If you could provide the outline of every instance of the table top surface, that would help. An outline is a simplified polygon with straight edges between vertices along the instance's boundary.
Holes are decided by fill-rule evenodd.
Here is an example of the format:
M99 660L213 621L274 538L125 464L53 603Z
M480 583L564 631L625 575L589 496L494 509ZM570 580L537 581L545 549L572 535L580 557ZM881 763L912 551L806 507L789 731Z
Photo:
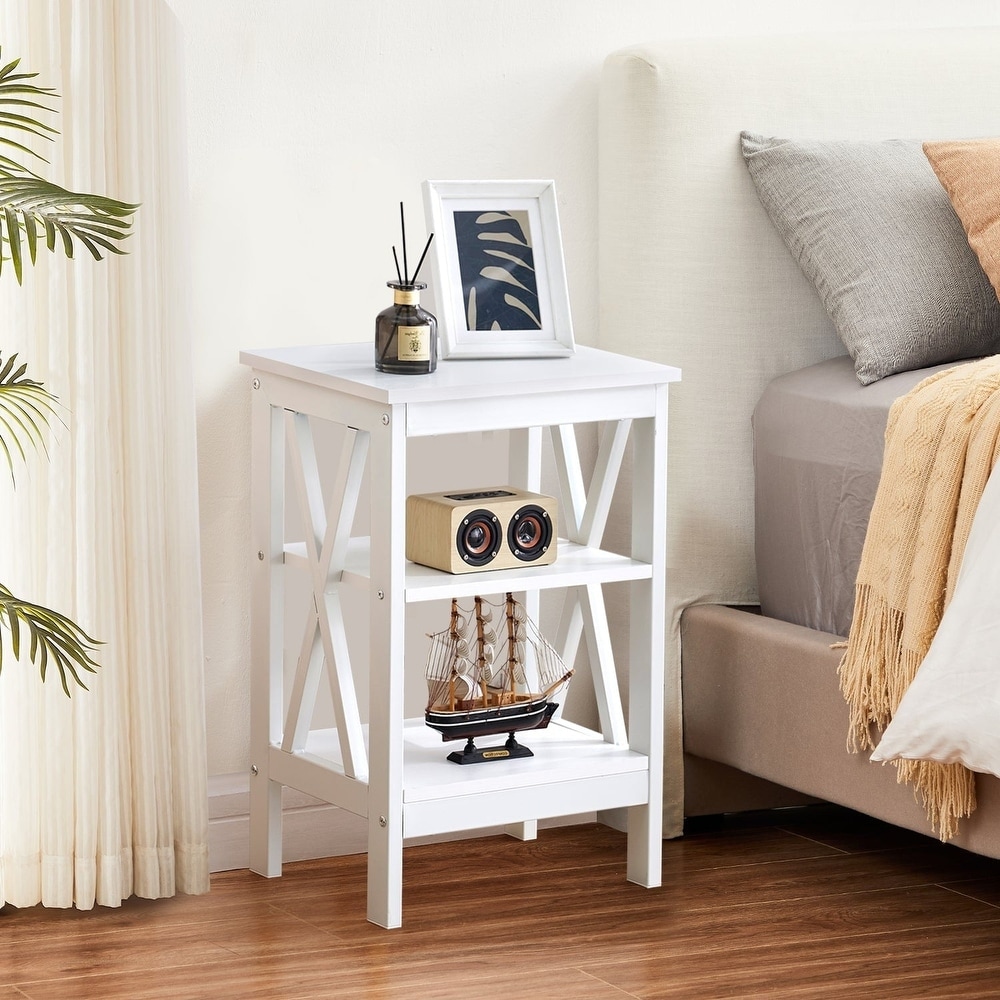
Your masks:
M258 371L274 374L389 405L422 402L579 390L594 390L626 386L659 385L680 380L679 368L586 347L577 347L574 354L562 358L468 359L440 361L434 373L409 376L378 372L374 366L374 348L371 342L357 344L309 345L240 351L240 362Z

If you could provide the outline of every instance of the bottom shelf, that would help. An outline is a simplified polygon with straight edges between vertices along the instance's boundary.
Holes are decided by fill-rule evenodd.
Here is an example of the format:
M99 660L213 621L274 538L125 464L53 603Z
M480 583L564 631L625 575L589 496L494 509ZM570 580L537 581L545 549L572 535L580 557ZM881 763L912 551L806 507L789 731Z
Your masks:
M422 836L643 804L649 802L649 762L646 755L606 743L600 734L561 720L553 721L546 729L517 733L518 742L530 749L534 756L463 765L446 760L450 751L463 749L463 741L445 742L419 718L404 721L403 750L403 836ZM310 732L304 753L295 755L302 764L306 762L337 777L328 800L352 809L351 797L336 793L345 781L337 730L329 729ZM476 742L481 748L503 744L504 737ZM308 782L313 787L302 789L315 793L317 782ZM285 756L276 748L271 752Z

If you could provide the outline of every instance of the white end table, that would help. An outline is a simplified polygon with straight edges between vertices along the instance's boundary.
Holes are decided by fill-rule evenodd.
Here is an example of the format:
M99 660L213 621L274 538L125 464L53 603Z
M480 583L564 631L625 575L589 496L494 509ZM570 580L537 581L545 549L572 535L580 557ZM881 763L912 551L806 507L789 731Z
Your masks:
M627 879L647 887L661 884L665 541L668 384L681 378L678 369L582 347L571 358L442 362L434 374L410 377L375 372L371 343L242 351L241 362L252 369L253 541L250 858L252 871L271 877L281 873L281 788L286 784L350 811L368 820L368 920L389 929L402 922L402 855L404 838L518 823L521 836L531 836L538 818L627 809ZM419 719L403 718L403 671L423 669L423 663L404 666L404 625L408 606L417 602L524 591L531 601L552 587L567 592L554 646L572 664L580 641L586 640L600 721L596 732L556 717L547 729L530 733L531 758L462 766L445 760L448 746ZM467 431L510 430L510 484L539 491L544 428L549 429L560 487L558 559L550 565L453 575L410 563L404 558L407 445L410 438ZM345 621L339 595L344 587L367 588L369 611L369 721L361 721L346 635L358 624ZM312 599L293 680L286 693L283 667L284 573L308 573ZM631 553L625 557L602 548L602 538L628 437L633 446ZM322 489L309 416L330 420L345 429L336 482ZM608 582L629 582L631 624L627 651L613 648L601 587ZM592 482L584 484L573 425L599 421L600 443ZM333 694L336 728L310 731L313 704L324 674ZM304 539L285 538L286 464L307 530ZM365 466L370 475L371 538L351 536ZM616 660L628 663L629 711L626 723L619 694Z

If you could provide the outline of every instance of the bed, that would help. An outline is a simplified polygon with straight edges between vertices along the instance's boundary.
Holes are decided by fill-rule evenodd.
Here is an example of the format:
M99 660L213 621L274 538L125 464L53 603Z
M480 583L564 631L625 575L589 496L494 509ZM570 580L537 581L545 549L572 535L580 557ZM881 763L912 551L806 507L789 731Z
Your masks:
M761 178L750 173L754 155L783 154L782 142L917 143L1000 135L1000 28L953 29L673 40L629 47L608 57L602 74L600 106L599 215L600 347L679 366L685 375L670 401L666 731L664 832L679 836L686 816L821 800L835 802L916 831L932 834L923 806L895 772L845 748L850 718L837 676L851 615L851 589L879 470L888 406L930 372L1000 350L991 319L944 357L904 356L867 343L845 345L843 324L774 215ZM1000 778L977 775L977 809L960 823L954 844L1000 858ZM811 525L792 524L803 489L819 499ZM842 385L830 410L822 397L839 378ZM615 524L623 542L629 529L623 512Z

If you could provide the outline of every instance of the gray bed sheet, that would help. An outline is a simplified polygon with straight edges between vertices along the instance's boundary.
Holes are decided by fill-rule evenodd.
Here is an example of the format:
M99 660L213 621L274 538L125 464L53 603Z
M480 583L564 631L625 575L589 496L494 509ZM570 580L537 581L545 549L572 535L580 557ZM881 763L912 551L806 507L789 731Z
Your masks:
M854 585L867 525L880 474L886 424L891 403L931 373L954 366L954 362L891 376L864 387L858 383L851 358L843 355L774 379L762 396L752 417L755 476L755 541L760 605L763 615L842 636L848 635L854 606Z

